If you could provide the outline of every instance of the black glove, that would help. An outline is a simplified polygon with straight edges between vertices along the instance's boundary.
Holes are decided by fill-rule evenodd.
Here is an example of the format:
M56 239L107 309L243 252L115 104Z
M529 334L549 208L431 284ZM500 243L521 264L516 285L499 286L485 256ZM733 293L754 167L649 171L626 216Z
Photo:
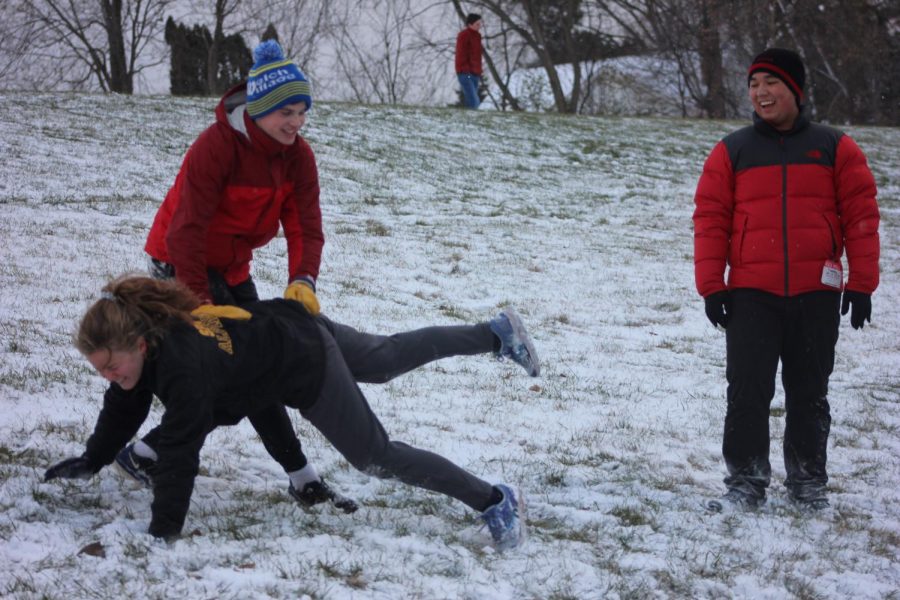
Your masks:
M727 323L730 315L731 307L731 300L729 292L726 290L711 294L704 298L706 315L711 323L715 326L720 325L723 329L727 327Z
M871 322L871 295L860 292L845 290L843 294L841 316L846 315L852 304L852 309L850 319L851 326L855 329L860 329L864 327L864 322Z
M44 478L45 482L56 478L77 479L88 479L96 472L89 460L83 456L65 459L59 462L50 467L45 473Z

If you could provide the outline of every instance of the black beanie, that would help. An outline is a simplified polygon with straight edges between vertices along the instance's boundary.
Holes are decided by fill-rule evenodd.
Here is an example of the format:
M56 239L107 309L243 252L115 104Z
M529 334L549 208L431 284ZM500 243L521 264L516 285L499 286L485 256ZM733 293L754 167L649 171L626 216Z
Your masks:
M474 13L469 13L466 18L466 26L471 25L481 20L482 18L480 14Z
M801 57L794 51L778 48L769 48L755 57L748 71L748 80L755 72L762 71L770 73L783 81L795 96L798 106L802 101L805 82L805 68Z

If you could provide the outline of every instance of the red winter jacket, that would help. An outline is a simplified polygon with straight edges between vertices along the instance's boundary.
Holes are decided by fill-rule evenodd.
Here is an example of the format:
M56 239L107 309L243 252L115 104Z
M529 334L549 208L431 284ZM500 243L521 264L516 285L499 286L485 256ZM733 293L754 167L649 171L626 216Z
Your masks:
M216 110L216 121L201 134L189 149L174 183L158 211L144 249L153 257L174 266L177 278L205 300L210 301L207 268L221 272L229 285L237 285L249 277L253 250L263 246L273 239L281 225L287 242L289 282L302 276L317 278L324 241L319 202L319 186L315 158L309 145L299 135L291 146L282 145L263 132L245 113L246 86L242 83L225 94Z
M457 74L470 74L482 76L482 55L481 34L477 31L467 27L457 35L455 58L455 69Z
M822 283L823 269L827 260L839 261L846 248L849 269L846 289L871 294L879 284L879 215L874 178L860 149L850 137L830 127L813 124L801 115L791 132L780 133L754 114L754 124L731 134L716 145L707 160L696 191L694 216L696 286L702 297L727 289L752 288L787 297L817 290L838 290ZM725 280L726 263L729 268L727 286Z

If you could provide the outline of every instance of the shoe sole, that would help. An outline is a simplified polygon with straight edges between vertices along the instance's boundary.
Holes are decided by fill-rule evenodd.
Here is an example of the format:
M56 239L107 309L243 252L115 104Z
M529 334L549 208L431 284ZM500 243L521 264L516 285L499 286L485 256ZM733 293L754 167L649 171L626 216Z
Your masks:
M516 486L514 489L518 503L519 519L519 542L512 548L521 548L526 543L528 535L527 521L527 503L526 498L520 487Z
M726 505L731 511L740 512L753 512L757 510L766 503L763 501L756 505L752 505L745 503L739 503L714 499L706 502L704 506L706 510L712 513L721 513L725 511Z
M504 311L510 323L514 336L518 338L524 345L531 359L533 370L527 374L532 377L536 377L540 375L540 361L530 337L527 332L524 325L516 311L510 307Z

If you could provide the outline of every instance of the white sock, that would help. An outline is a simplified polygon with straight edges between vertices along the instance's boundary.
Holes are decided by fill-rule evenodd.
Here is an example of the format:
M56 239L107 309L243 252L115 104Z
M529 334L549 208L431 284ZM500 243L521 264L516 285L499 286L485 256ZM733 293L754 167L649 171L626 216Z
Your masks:
M139 456L145 458L151 459L155 461L158 460L158 456L155 450L142 441L141 439L134 444L134 452Z
M311 463L307 463L306 466L299 470L293 471L288 473L291 482L296 490L301 490L307 483L320 480L318 473Z

